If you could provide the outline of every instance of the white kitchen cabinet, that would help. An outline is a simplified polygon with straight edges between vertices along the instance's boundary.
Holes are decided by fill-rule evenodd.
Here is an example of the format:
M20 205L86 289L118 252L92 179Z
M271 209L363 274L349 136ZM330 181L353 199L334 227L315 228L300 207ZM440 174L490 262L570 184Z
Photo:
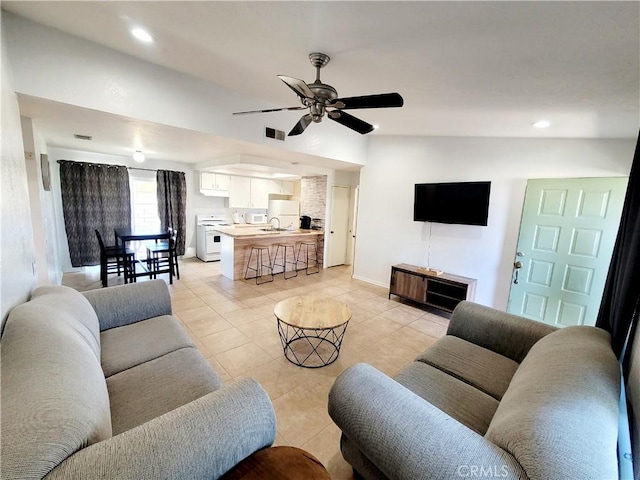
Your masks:
M281 192L281 182L277 180L269 180L269 193L274 194L280 194Z
M251 182L249 177L232 176L230 177L229 192L229 208L251 208Z
M271 185L271 180L260 178L250 178L250 198L251 208L267 209L269 202L269 196Z
M215 190L215 174L210 172L201 172L200 177L200 190Z
M220 193L228 192L230 185L230 175L218 174L210 172L200 172L200 187L201 193L212 195L214 190Z
M294 193L294 182L286 181L281 181L282 188L281 190L281 194L286 195L293 195Z
M219 190L226 190L228 191L230 187L230 177L229 175L221 174L215 174L215 181L216 189Z
M275 180L270 180L269 193L281 195L293 195L294 189L294 182Z

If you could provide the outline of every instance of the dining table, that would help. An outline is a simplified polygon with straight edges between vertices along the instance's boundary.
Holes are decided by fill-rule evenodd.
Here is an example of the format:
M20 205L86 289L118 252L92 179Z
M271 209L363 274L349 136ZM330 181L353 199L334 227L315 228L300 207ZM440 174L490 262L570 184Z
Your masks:
M153 240L157 241L162 240L169 240L171 236L169 229L160 228L138 227L140 228L123 227L115 229L116 243L126 247L128 242ZM151 260L146 258L144 259L136 259L134 265L141 266L140 271L134 268L134 273L130 275L135 283L137 277L148 276L155 279L157 274L168 273L171 285L173 282L173 266L170 259L167 269L159 269L155 268L155 263L149 261Z

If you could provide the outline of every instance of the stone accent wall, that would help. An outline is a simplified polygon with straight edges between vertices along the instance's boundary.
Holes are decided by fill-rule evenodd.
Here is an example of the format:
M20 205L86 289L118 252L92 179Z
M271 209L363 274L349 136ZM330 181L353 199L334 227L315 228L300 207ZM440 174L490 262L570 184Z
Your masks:
M300 215L306 215L312 218L317 218L321 219L324 228L325 219L327 182L327 176L314 176L302 177L301 182L301 188Z

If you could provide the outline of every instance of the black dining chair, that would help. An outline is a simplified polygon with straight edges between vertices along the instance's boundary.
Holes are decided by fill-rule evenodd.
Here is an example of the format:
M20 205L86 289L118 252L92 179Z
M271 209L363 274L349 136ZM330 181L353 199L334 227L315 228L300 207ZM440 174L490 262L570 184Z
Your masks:
M178 230L169 227L170 237L167 241L163 241L153 244L147 245L147 260L149 267L149 271L155 279L158 272L166 270L170 273L170 282L172 285L173 275L180 279L179 269L177 255L177 240Z
M136 281L133 275L133 271L135 263L135 252L131 249L120 246L105 246L100 232L96 229L95 231L100 247L100 275L102 286L107 288L108 284L108 273L116 273L119 277L123 272L124 276L124 282L128 284L130 280Z

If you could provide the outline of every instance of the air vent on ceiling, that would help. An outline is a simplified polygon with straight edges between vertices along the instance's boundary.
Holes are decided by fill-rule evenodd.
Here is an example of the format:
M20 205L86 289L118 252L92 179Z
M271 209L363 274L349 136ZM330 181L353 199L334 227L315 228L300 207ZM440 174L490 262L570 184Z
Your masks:
M265 136L268 138L272 138L277 140L284 141L285 139L285 132L283 131L268 127L265 127Z
M74 138L84 140L90 141L92 140L92 136L88 135L74 134Z

